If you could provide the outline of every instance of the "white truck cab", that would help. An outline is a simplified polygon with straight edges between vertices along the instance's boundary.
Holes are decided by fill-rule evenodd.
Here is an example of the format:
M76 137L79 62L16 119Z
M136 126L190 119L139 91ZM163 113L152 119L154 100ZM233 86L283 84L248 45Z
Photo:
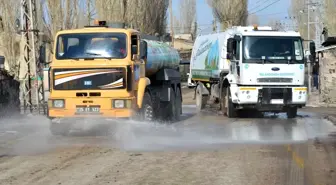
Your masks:
M270 27L258 27L256 26L244 27L239 26L230 28L224 32L198 36L192 52L190 68L191 78L198 85L195 89L196 103L199 111L204 108L209 98L214 100L213 103L220 103L222 112L229 117L237 117L239 112L246 110L251 109L263 112L286 112L289 118L294 118L297 114L297 109L305 106L307 99L307 89L304 85L305 73L305 59L302 40L300 33L292 31L280 31L274 30Z

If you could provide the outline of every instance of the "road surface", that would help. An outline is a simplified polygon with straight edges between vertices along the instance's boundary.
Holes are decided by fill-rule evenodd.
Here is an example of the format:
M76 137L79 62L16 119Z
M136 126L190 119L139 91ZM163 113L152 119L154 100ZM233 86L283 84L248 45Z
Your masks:
M90 120L74 126L72 135L68 137L54 137L49 133L47 121L44 117L31 117L27 119L13 118L2 119L0 125L0 184L36 185L57 184L81 185L118 184L122 185L151 184L156 185L167 184L224 185L222 184L239 185L253 184L260 185L310 185L331 185L336 183L335 173L336 141L332 133L336 131L332 123L322 119L316 114L312 112L300 112L298 118L289 121L282 115L267 115L263 118L229 119L217 114L216 109L211 108L197 115L193 102L191 89L184 89L184 97L183 118L181 122L169 125L142 123L131 121L122 121L109 125ZM78 132L78 128L85 129Z

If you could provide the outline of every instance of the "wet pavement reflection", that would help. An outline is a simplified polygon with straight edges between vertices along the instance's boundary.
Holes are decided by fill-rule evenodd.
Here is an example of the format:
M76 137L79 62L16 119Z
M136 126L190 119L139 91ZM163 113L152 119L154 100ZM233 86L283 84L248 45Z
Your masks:
M192 106L184 106L184 116L190 118L181 122L170 125L151 124L131 122L120 124L115 128L115 136L118 141L119 146L127 150L160 150L179 149L177 150L194 149L223 148L223 145L234 144L288 144L303 143L316 137L327 137L329 133L335 131L335 127L329 122L305 113L300 113L297 119L287 119L283 113L276 116L272 114L265 114L264 118L229 119L221 115L217 115L216 111L210 111L206 113L196 114L196 109Z
M108 125L100 124L94 121L89 121L86 125L78 126L89 130L72 133L69 137L60 137L50 136L48 121L44 118L39 118L39 122L33 117L30 121L20 122L15 122L15 120L0 122L0 135L1 143L14 143L10 140L16 140L17 148L21 149L24 146L31 147L32 143L38 148L51 148L64 145L106 145L119 148L126 150L139 150L146 151L157 150L161 151L174 150L224 149L231 144L293 144L305 143L310 139L328 137L329 133L336 132L335 127L331 123L320 118L312 113L300 112L296 119L287 119L285 114L273 115L275 114L265 114L264 118L251 118L229 119L222 115L218 115L218 111L214 110L205 111L197 114L195 106L189 105L184 105L183 110L182 121L172 124L148 123L144 123L133 121L124 121L109 123Z

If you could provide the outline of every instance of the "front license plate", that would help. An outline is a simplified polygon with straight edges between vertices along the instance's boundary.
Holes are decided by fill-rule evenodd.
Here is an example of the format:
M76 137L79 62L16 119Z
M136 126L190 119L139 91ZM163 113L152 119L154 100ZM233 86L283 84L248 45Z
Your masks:
M272 99L271 102L271 104L284 104L284 103L283 99Z
M100 111L100 107L76 107L76 112L79 113L99 113Z

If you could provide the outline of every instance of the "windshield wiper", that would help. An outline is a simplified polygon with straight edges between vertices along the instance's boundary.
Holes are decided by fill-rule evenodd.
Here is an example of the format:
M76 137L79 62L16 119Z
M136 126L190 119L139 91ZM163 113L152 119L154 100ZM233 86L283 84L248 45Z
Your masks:
M69 58L67 59L74 60L78 61L80 59L78 58Z
M102 56L101 54L95 53L86 52L85 54L95 56L99 56L99 58L106 59L112 60L111 59L113 58L111 57ZM95 58L83 58L86 60L93 60L97 58Z
M257 60L256 63L260 64L264 64L268 62L270 63L274 63L275 62L270 60L264 59L260 59L262 60Z
M290 64L301 63L298 61L293 59L289 59L289 61L287 58L288 64Z
M96 56L101 56L101 54L93 53L87 52L84 54Z

